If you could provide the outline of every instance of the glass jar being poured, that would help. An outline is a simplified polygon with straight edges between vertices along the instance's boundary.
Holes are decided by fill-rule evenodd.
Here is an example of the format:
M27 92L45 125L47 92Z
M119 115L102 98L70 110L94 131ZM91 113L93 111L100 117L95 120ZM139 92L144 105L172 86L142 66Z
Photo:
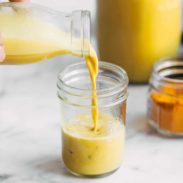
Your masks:
M6 64L22 64L31 63L58 55L65 54L73 54L79 56L89 55L90 49L90 13L87 11L75 11L69 14L64 13L52 10L46 7L42 7L42 6L31 3L0 3L0 32L1 32L6 53L6 58L3 63Z
M89 72L92 83L93 92L92 99L92 105L96 107L92 109L92 113L94 124L93 130L96 130L97 126L96 126L98 115L97 107L96 86L96 78L98 71L98 59L94 49L93 48L90 43L90 13L87 11L75 11L69 14L67 14L55 11L42 6L30 3L0 3L0 31L2 35L4 48L5 48L6 55L5 59L2 64L24 64L36 62L45 59L59 55L66 54L70 54L82 57L85 57L86 62Z

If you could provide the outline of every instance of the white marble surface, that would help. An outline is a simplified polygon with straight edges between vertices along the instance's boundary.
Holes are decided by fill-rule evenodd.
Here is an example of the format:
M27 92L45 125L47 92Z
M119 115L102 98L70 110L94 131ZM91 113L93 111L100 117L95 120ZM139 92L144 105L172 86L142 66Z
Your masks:
M130 183L175 183L183 183L183 139L173 139L163 138L159 136L152 130L148 127L145 116L146 110L146 102L147 86L129 86L130 95L128 100L127 121L127 127L126 142L124 162L121 168L111 176L104 178L93 179L79 178L72 176L66 171L60 158L61 145L60 134L60 123L59 102L56 95L56 76L60 68L65 64L67 59L72 60L71 56L40 63L34 65L20 66L3 66L0 68L5 77L1 76L1 81L0 100L0 182L5 183L82 183L86 182L103 183L115 183L119 182ZM74 62L78 60L74 59ZM57 64L57 70L55 67Z
M111 176L104 178L94 179L78 178L71 175L66 171L60 158L61 145L60 134L60 123L59 102L56 95L56 77L59 70L66 64L79 61L76 58L64 56L64 57L51 60L32 65L22 66L1 66L0 69L0 183L82 183L86 182L99 183L176 183L183 183L183 139L172 139L164 138L156 134L153 130L148 127L146 117L146 102L147 86L129 86L130 95L128 99L127 118L127 128L125 152L124 162L121 168ZM69 11L72 9L80 8L92 9L94 12L94 0L80 0L79 4L72 0L45 0L33 1L64 11Z

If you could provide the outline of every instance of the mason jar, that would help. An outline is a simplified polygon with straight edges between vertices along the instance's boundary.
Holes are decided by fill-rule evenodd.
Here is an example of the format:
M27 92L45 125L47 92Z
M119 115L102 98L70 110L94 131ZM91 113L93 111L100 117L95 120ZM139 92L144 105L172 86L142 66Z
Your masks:
M121 68L112 64L104 62L99 62L99 72L96 83L97 87L97 93L99 116L97 122L98 127L96 131L93 130L93 124L91 112L92 108L91 101L92 95L91 81L85 62L72 65L69 66L59 73L57 85L58 89L58 95L61 106L61 117L62 149L62 157L66 168L72 173L76 175L94 177L108 174L113 172L119 168L122 162L123 156L125 132L126 110L126 103L128 92L128 77L125 71Z
M156 129L160 133L164 135L173 136L183 136L183 57L171 57L163 59L155 64L150 81L150 85L148 97L148 117L150 125Z

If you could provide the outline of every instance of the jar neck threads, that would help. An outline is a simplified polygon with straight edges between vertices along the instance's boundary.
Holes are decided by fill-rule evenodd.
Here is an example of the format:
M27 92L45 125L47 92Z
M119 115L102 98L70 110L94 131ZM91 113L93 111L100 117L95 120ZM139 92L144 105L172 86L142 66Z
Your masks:
M155 64L153 71L152 76L150 80L150 84L156 89L159 89L166 85L166 87L171 88L183 89L183 65L182 58L180 57L171 57L161 60Z
M74 64L68 67L63 71L59 73L57 85L58 89L58 95L60 99L72 105L79 105L82 107L92 107L90 102L92 95L91 83L88 71L86 67L85 63L77 63L79 64ZM128 94L127 90L128 84L128 78L126 72L118 66L109 63L103 62L99 62L99 72L97 80L97 96L99 103L99 107L107 107L119 104L126 99Z

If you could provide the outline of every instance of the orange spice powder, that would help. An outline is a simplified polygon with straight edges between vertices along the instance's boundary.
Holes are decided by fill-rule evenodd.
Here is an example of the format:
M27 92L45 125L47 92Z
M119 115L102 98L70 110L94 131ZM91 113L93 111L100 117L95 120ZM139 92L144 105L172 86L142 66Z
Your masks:
M149 97L149 106L148 115L151 121L158 127L162 130L166 131L170 133L175 134L183 133L183 88L181 89L177 89L164 86L160 91L151 90Z

